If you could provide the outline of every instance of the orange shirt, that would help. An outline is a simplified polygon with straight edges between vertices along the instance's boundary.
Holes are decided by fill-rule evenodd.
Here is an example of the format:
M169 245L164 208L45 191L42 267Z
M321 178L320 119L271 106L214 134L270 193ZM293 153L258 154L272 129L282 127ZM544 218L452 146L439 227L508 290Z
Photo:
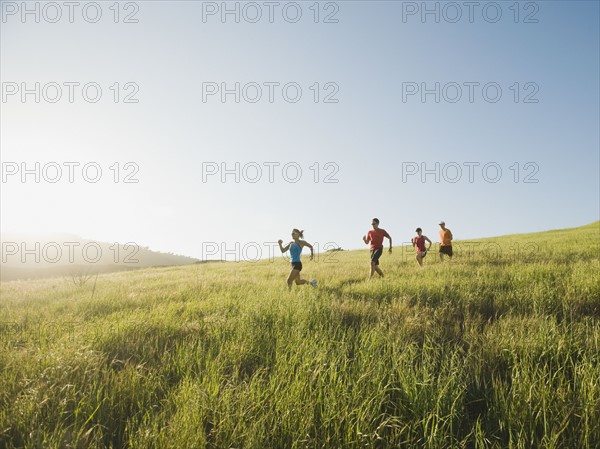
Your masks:
M440 246L450 246L452 245L451 238L452 240L452 235L451 231L447 228L445 230L441 230L439 231L440 241Z

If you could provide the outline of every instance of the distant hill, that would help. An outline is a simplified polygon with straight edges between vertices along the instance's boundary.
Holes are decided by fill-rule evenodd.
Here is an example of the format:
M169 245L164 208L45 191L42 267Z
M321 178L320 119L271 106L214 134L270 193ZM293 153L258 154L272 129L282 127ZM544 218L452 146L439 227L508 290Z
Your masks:
M111 243L85 239L76 236L61 234L35 237L30 235L2 234L0 238L1 250L0 281L61 276L69 276L78 277L150 267L185 265L200 262L196 259L176 254L153 251L146 247L131 243Z

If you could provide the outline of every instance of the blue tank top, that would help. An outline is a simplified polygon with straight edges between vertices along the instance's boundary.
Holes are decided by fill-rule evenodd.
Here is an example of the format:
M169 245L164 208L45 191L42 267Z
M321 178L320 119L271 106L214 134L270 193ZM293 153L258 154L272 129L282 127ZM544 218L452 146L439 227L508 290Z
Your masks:
M302 247L301 247L300 243L292 243L290 247L291 262L300 262L300 255L302 251Z

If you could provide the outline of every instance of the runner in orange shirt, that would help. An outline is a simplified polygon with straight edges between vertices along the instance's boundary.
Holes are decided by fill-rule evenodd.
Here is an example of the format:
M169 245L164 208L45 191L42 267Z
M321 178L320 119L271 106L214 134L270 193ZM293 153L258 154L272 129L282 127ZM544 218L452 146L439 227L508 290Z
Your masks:
M384 237L389 239L389 253L392 254L392 237L383 229L379 228L379 219L373 217L372 224L373 229L368 232L367 235L363 236L363 240L365 244L370 244L371 265L369 279L371 279L375 271L382 277L385 276L379 266L379 258L381 257L383 250L383 241Z
M453 255L452 244L452 240L453 238L452 233L449 229L445 227L445 222L441 221L439 224L440 228L439 234L440 238L440 246L439 251L440 261L443 261L443 256L446 255L451 259Z

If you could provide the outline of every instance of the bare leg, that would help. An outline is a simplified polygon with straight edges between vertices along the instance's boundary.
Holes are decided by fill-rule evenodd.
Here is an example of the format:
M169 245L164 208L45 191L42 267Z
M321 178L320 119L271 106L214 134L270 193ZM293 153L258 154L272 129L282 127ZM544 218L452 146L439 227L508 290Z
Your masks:
M293 269L292 269L288 277L287 282L288 288L291 292L292 283L293 284L295 280L297 284L298 283L297 279L299 278L300 272L300 271Z
M382 278L384 275L382 271L379 267L379 266L372 262L370 271L369 280L372 279L373 276L375 272L379 274Z
M423 259L422 255L418 253L416 256L416 259L420 266L423 266L422 259Z

